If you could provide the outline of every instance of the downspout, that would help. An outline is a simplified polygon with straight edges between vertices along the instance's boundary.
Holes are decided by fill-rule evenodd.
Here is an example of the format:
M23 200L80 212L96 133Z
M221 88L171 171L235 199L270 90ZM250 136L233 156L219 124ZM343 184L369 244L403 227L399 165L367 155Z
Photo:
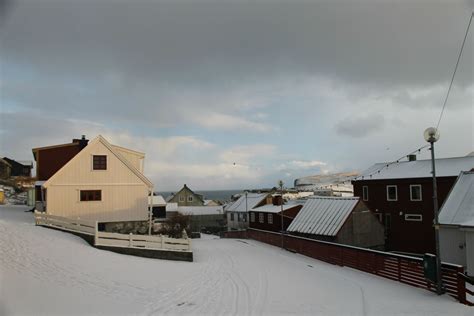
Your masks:
M149 214L148 232L148 235L151 235L152 223L152 213L153 193L153 186L152 186L150 191L149 192L150 194L148 206Z

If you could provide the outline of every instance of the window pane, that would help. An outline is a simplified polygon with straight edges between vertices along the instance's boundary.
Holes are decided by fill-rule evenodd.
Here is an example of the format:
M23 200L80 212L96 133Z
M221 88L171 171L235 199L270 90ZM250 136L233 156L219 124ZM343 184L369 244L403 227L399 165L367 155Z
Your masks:
M107 160L106 155L94 155L93 158L93 170L106 170L107 168Z

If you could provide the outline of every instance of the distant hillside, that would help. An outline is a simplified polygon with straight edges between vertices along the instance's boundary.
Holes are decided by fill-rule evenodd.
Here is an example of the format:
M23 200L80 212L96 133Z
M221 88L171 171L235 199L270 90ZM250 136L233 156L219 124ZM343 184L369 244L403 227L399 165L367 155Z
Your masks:
M344 184L344 181L349 181L360 174L357 172L345 172L343 173L326 174L314 175L295 179L294 183L294 187L298 190L302 190L317 191L321 190L330 189L330 188L335 191L348 192L353 192L352 185L349 183Z

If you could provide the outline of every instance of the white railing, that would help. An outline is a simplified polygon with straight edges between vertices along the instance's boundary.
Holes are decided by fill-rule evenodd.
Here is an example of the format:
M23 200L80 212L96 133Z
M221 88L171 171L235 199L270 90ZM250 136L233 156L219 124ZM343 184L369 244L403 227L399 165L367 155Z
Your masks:
M68 231L81 233L94 236L94 245L97 246L123 247L130 248L138 248L154 250L187 251L191 251L191 241L188 237L179 239L166 237L161 235L145 235L123 234L118 233L102 232L98 230L98 222L88 221L51 215L42 212L35 211L35 225L52 227L63 230Z
M176 239L167 237L160 235L144 235L124 234L104 232L98 232L95 236L95 245L98 246L126 247L133 248L139 248L159 250L187 251L191 251L191 244L190 239L186 238Z
M95 235L96 229L96 223L91 221L87 221L78 219L69 218L52 215L47 214L43 212L39 212L35 211L35 221L36 225L44 226L48 226L56 228L63 230L82 233L90 235Z

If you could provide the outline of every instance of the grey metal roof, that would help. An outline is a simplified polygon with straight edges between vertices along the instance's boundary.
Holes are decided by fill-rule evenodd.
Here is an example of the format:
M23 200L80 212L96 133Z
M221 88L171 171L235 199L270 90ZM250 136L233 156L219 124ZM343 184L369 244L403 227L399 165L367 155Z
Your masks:
M307 200L303 207L287 229L290 232L294 232L317 235L330 236L336 236L344 223L359 201L359 197L312 197Z
M361 180L363 175L365 180L393 179L412 178L422 178L431 177L431 160L427 160L407 161L391 164L387 167L387 163L377 163L361 173L361 175L357 177L357 180ZM466 156L464 157L459 157L436 159L436 173L437 177L454 176L458 176L461 171L468 171L474 168L474 156Z
M259 207L250 209L249 211L254 212L277 213L280 213L282 209L282 206L280 205L267 204ZM302 204L284 204L283 207L283 211L285 211L296 207Z
M246 198L245 194L243 194L240 198L233 203L227 206L225 209L226 212L245 212L252 209L253 208L266 198L267 194L268 193L248 193Z
M455 225L474 226L474 172L462 172L459 176L448 197L445 201L440 211L439 218L440 224Z

